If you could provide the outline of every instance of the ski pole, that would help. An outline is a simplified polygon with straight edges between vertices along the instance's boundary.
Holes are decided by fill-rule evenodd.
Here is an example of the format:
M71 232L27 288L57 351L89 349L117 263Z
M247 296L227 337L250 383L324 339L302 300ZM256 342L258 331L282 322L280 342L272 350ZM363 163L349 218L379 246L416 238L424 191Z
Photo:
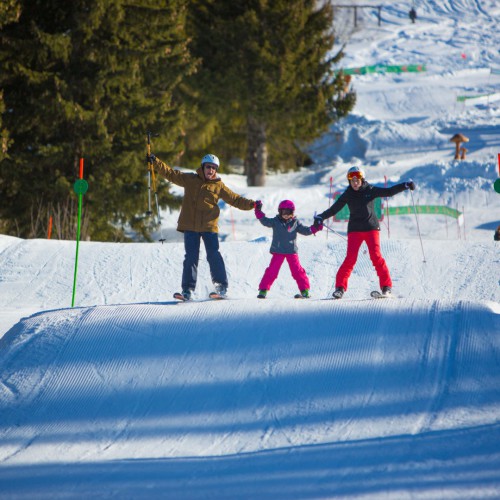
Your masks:
M347 238L329 226L324 222L323 223L323 224L327 229L335 234L341 238L345 241L347 242Z
M163 236L163 232L161 222L161 217L159 204L158 199L158 195L156 185L156 179L153 167L151 171L152 174L153 188L157 213L157 223L160 229L160 237L159 241L163 244L165 240Z
M423 262L426 263L425 255L419 225L416 207L415 204L412 190L410 190L411 197L414 210L415 217L416 221L417 229L420 241L423 257Z
M148 211L145 213L149 216L153 215L152 214L151 203L151 191L153 190L155 200L155 204L157 213L157 224L160 228L160 240L162 243L166 240L164 239L161 224L161 216L158 198L156 178L153 165L153 161L151 159L151 134L157 138L158 134L153 134L149 130L147 133L147 152L148 174Z
M148 208L146 213L147 217L152 215L151 204L151 180L153 167L153 163L150 157L151 153L151 144L150 142L151 132L147 131L147 153L148 175Z

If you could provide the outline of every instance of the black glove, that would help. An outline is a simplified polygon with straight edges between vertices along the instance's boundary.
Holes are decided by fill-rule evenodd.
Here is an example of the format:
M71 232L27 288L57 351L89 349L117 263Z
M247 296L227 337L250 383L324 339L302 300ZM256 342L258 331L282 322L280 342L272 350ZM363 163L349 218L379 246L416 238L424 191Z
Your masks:
M406 189L410 189L411 191L415 190L416 185L415 185L414 181L410 179L405 183L405 187Z
M263 204L261 200L257 200L255 203L255 209L259 211L263 210L262 209Z
M314 226L319 227L323 225L323 218L321 216L317 215L315 215L314 218Z
M147 162L150 163L154 163L156 159L156 157L153 153L149 153L151 154L145 158L147 158Z

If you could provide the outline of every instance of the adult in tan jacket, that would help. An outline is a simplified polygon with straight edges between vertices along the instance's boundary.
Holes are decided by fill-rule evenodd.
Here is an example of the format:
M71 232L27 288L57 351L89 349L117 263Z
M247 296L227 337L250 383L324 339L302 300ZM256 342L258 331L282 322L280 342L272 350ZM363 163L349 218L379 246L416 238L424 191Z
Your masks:
M228 281L224 262L219 250L218 227L218 220L220 212L218 204L219 199L236 208L243 210L252 210L255 206L255 201L236 194L225 185L217 174L220 163L218 157L212 154L208 154L203 157L200 168L194 173L184 173L173 169L153 155L150 157L167 180L184 188L184 195L178 222L177 230L184 233L185 257L183 265L182 284L182 295L186 301L191 298L196 286L201 238L204 243L212 279L216 293L224 297L227 293Z

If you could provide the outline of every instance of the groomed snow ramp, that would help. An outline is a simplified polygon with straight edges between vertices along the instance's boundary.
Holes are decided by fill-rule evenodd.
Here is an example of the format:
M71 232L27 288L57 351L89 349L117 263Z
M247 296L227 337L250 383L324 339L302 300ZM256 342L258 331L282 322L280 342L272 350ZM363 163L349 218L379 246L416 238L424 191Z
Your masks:
M500 497L500 306L492 302L422 300L260 301L254 299L196 303L133 304L47 311L22 320L0 340L0 498L228 498L245 497L251 490L253 498L373 498L380 491L380 498L496 498ZM96 480L88 482L89 471Z

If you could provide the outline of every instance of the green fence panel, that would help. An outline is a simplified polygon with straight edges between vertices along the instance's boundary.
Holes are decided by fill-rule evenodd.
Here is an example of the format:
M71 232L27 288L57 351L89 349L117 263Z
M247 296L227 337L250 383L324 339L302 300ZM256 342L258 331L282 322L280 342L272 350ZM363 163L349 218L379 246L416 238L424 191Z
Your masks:
M421 214L442 215L449 216L453 218L458 219L461 214L458 210L444 206L438 205L416 205L414 210L414 206L390 207L387 211L387 207L383 211L390 216L395 215L403 215L414 214L416 209L417 214Z
M473 96L457 96L457 99L455 99L459 102L463 102L465 101L479 98L493 96L497 94L493 93L488 93L486 94L481 94Z
M341 71L345 74L350 75L359 75L379 73L383 74L386 73L392 73L415 72L422 72L426 71L426 65L419 65L414 64L410 65L377 65L367 66L356 68L346 68L335 72L337 73Z

